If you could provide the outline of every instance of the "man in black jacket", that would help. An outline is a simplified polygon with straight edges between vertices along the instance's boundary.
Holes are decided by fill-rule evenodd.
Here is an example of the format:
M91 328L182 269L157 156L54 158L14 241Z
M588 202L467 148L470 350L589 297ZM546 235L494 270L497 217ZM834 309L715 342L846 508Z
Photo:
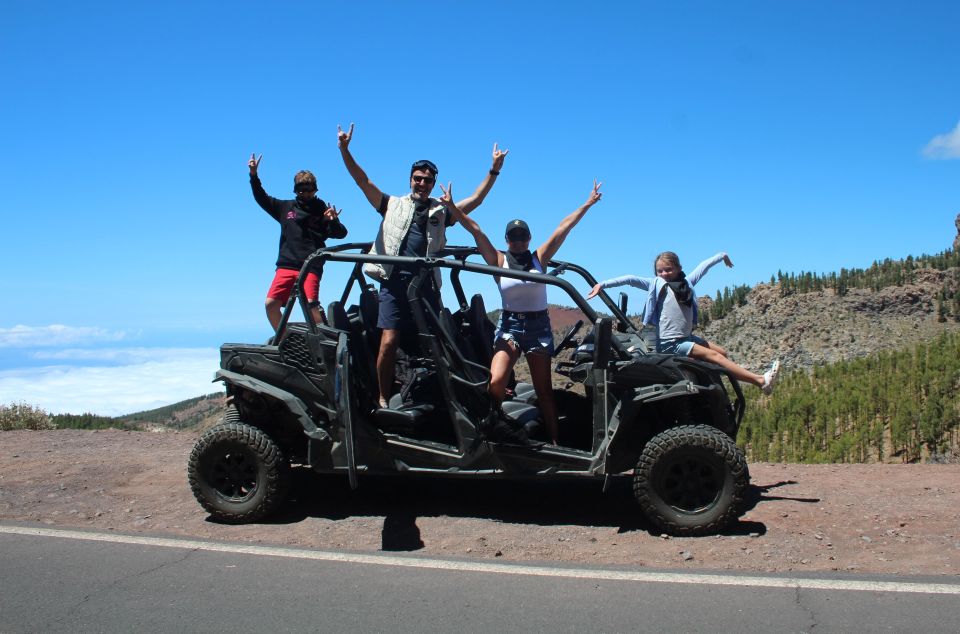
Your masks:
M279 326L282 308L288 300L295 281L306 258L317 249L324 247L327 238L344 238L348 231L339 219L340 211L317 197L317 180L312 173L304 170L297 173L294 178L295 200L282 200L271 197L265 192L257 173L261 158L251 154L248 164L253 195L257 203L281 225L281 232L276 273L267 295L265 306L268 319L275 333ZM325 317L319 303L319 282L322 275L322 264L308 273L304 283L304 291L308 300L312 317L316 323L325 323Z

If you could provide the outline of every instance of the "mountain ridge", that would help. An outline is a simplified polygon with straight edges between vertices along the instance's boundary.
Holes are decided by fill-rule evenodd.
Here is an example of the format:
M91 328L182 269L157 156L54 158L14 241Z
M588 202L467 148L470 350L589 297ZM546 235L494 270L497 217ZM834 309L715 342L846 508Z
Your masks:
M779 285L757 284L747 293L745 305L735 307L722 318L712 320L699 331L703 337L727 348L733 358L746 367L760 370L779 357L785 369L799 368L808 369L818 365L859 358L882 351L903 348L960 328L957 314L952 314L942 321L938 313L937 296L944 287L955 293L960 291L960 268L954 267L944 271L921 269L916 271L914 282L880 289L849 289L843 294L827 289L798 294L782 295ZM715 301L705 297L701 302L701 309L708 309Z

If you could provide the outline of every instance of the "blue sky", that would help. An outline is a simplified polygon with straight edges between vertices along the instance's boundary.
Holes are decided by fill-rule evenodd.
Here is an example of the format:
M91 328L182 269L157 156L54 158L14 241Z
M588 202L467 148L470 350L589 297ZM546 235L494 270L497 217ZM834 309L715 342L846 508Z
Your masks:
M55 411L121 414L215 391L216 347L223 341L263 341L270 335L262 304L276 257L278 226L251 200L245 162L253 150L264 155L260 170L267 192L287 198L297 169L317 173L322 197L340 206L352 240L372 239L379 220L345 170L336 147L336 126L356 122L353 154L382 191L405 193L410 162L430 157L459 197L471 192L488 169L493 142L511 150L498 183L474 217L496 239L509 218L526 217L537 241L587 197L594 177L604 181L604 198L573 232L557 256L587 264L599 279L627 273L648 274L656 252L676 250L688 268L719 250L729 251L736 268L716 268L701 282L700 293L767 280L778 270L825 272L949 248L960 202L960 50L956 35L960 4L953 2L644 2L602 3L178 2L10 3L0 24L0 68L5 86L0 113L3 248L0 253L0 402L24 401ZM470 238L459 226L448 233L449 242L466 245ZM335 276L324 280L324 302L338 285ZM481 289L494 307L499 300L493 287Z

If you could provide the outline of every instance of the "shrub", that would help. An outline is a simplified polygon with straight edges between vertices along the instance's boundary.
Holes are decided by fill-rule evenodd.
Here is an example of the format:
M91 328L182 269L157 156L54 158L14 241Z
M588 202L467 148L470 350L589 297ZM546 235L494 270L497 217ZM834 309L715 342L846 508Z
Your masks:
M50 419L50 415L41 408L25 403L12 403L8 405L0 405L0 431L10 431L16 429L54 429L58 428Z
M0 405L0 431L18 430L22 429L33 430L47 430L56 428L46 411L41 408L21 402L8 405Z

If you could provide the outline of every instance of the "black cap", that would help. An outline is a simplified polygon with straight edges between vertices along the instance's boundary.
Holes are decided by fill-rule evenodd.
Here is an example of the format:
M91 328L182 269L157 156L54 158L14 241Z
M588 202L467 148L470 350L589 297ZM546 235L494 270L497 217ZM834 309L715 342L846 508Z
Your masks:
M505 236L508 236L511 232L516 231L521 231L526 234L526 236L528 239L531 235L529 228L526 222L520 219L514 219L509 222L506 227L505 232Z
M419 160L414 163L411 167L411 176L414 171L428 169L432 171L435 178L438 174L438 170L435 164L428 160Z

